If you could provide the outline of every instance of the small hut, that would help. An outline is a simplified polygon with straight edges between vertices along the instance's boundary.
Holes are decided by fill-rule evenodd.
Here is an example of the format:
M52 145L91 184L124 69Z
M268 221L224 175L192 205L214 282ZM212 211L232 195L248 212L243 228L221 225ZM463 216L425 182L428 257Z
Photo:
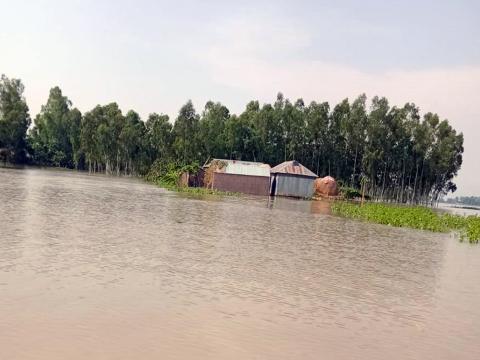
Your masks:
M204 167L205 173L203 180L204 186L208 188L224 191L268 196L270 187L270 165L257 162L250 162L235 160L214 159Z
M312 198L314 191L314 181L318 176L310 170L295 160L293 161L287 161L276 166L271 169L271 190L270 194L273 196L286 196L302 198Z

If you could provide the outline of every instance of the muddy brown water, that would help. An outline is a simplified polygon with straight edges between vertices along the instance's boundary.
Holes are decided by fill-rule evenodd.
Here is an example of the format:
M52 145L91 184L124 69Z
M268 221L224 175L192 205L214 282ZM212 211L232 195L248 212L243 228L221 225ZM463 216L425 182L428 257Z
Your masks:
M105 177L65 171L29 169L0 169L0 359L396 359L480 359L480 246L459 243L452 234L436 234L358 222L331 216L327 205L289 199L194 197L169 192L134 179Z

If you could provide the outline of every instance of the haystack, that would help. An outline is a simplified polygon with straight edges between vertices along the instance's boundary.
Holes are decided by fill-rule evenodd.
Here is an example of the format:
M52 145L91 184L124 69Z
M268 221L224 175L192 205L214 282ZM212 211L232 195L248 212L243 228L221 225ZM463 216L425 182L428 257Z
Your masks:
M315 195L318 196L337 196L339 192L338 191L338 187L336 182L334 178L330 176L326 176L326 177L316 179L314 183L315 191Z

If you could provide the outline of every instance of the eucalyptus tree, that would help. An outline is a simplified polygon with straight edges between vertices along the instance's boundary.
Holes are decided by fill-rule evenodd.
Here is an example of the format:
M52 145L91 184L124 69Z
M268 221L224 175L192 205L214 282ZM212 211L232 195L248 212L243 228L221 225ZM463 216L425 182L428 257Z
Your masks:
M424 170L428 168L428 164L431 156L431 146L434 140L434 135L433 130L425 118L413 129L413 154L415 165L415 173L412 194L410 201L413 202L418 202L423 195L425 186L424 175L429 172Z
M168 115L160 115L156 113L149 114L146 124L146 148L149 154L150 160L153 163L156 159L171 160L173 156L172 149L173 138L172 125L169 121Z
M27 130L31 122L28 106L23 95L24 87L20 79L10 79L3 75L0 78L0 158L5 162L15 162L17 163L26 161L26 150L27 144L26 140Z
M281 123L276 120L274 107L270 104L264 104L253 120L253 124L259 149L258 160L271 164L277 164L283 157L278 150L283 142Z
M212 157L215 158L223 158L227 156L225 132L225 127L230 115L230 113L227 107L218 102L216 103L208 101L205 106L204 110L200 119L199 130L200 139L202 146L202 154L204 158Z
M407 103L394 114L397 116L393 116L393 120L396 121L395 127L396 140L397 138L396 146L397 150L396 155L398 167L398 172L399 186L397 186L397 190L396 201L403 202L407 201L410 197L409 195L412 189L413 174L415 166L414 143L414 137L415 129L419 124L420 119L419 110L414 104Z
M124 115L116 103L96 107L82 116L78 109L72 109L72 102L56 87L51 89L47 102L37 116L29 139L34 163L81 168L87 167L91 171L111 174L142 175L158 159L164 166L172 162L185 165L206 160L210 157L219 157L266 162L274 166L282 161L295 159L309 166L321 176L332 175L345 185L360 186L373 198L401 202L432 203L444 194L455 191L456 187L453 181L462 164L463 134L456 132L447 120L441 120L437 114L427 113L421 118L419 108L408 102L403 107L391 106L386 98L374 97L367 112L366 97L363 93L351 103L345 99L331 108L327 102L312 102L307 107L301 98L292 103L279 92L274 103L260 105L258 101L250 101L241 115L232 115L223 104L208 101L200 117L196 112L191 101L182 106L173 126L166 115L150 114L145 124L135 111L131 110ZM16 161L25 160L27 146L25 138L30 119L23 94L24 88L20 81L2 76L0 83L0 156L3 160Z
M108 174L117 172L117 166L120 162L120 156L122 149L120 142L120 136L125 125L125 119L117 103L111 103L103 106L102 116L98 119L99 121L96 131L97 145L98 154L100 155L99 162L101 164L101 168Z
M257 161L260 153L257 130L254 125L257 121L256 119L260 112L260 109L258 101L252 101L247 104L245 111L239 116L231 116L226 123L225 132L226 143L230 158L251 161Z
M71 149L71 153L73 165L76 169L83 168L83 162L84 158L81 147L81 129L82 115L80 111L76 108L70 110L66 116L67 124L67 135L69 143Z
M138 113L132 110L131 110L126 114L124 124L119 135L119 140L122 157L123 170L125 174L141 174L146 172L149 165L148 148L148 142L145 140L147 132L145 124L141 119ZM121 165L117 165L117 172L121 171Z
M438 200L439 196L448 192L456 190L455 184L451 181L458 172L462 164L463 142L463 134L457 134L455 130L450 126L447 120L442 120L436 125L434 134L435 140L432 146L431 163L430 190L430 199L434 201Z
M182 106L177 117L173 127L174 140L173 145L173 150L178 161L184 164L188 164L193 162L200 161L201 153L201 149L199 135L199 116L196 112L191 99L186 104Z
M328 102L318 103L312 101L306 110L306 140L309 150L309 157L312 169L316 169L316 174L321 174L328 175L330 171L328 165L328 135L330 116L329 117L330 109Z
M88 167L89 172L96 172L98 169L97 164L100 160L98 139L97 134L97 129L101 122L103 117L103 110L102 106L98 105L93 109L83 115L81 124L80 141L82 151L85 156L85 160Z
M288 134L285 132L285 128L284 111L286 101L283 94L280 91L277 95L276 100L273 105L274 112L273 110L274 121L279 127L280 137L277 145L278 147L276 153L276 164L286 160L287 146L287 140L286 138Z
M347 153L350 161L348 161L352 167L350 173L350 181L352 186L359 186L359 174L357 171L362 161L363 152L366 136L367 121L366 102L366 95L362 94L352 103L348 120L345 124L345 136L347 143Z
M81 156L79 142L80 132L81 112L77 109L71 109L72 103L67 97L63 95L60 87L55 87L50 90L48 99L46 104L42 106L41 111L35 118L34 126L30 133L30 141L33 152L34 161L41 164L55 166L74 168L78 168Z
M327 138L328 165L329 169L328 174L334 176L338 179L343 181L348 180L347 170L347 155L348 147L345 128L350 116L351 108L348 99L345 99L336 105L331 113Z
M392 144L392 136L389 125L390 107L386 98L373 97L367 124L367 135L365 143L364 154L362 165L362 171L368 179L371 197L375 193L379 184L382 186L382 191L384 191L386 182L388 182L387 175L387 168L390 163L390 155Z
M287 127L288 129L287 147L288 151L287 155L287 159L293 159L304 160L307 154L305 145L306 141L306 129L305 116L306 108L302 98L296 100L292 108L289 103L284 110L286 113L284 119L289 123Z

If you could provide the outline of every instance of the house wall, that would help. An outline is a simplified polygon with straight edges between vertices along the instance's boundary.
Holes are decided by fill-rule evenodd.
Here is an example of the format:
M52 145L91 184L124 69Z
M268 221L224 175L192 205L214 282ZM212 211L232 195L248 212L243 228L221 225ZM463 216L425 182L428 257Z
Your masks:
M282 196L287 196L305 198L312 198L314 191L314 178L298 175L283 174L279 173L271 176L274 178L276 177L276 184L275 195Z
M243 193L255 195L259 195L268 196L270 188L270 178L263 176L257 176L233 174L221 173L214 173L212 188L223 191Z

